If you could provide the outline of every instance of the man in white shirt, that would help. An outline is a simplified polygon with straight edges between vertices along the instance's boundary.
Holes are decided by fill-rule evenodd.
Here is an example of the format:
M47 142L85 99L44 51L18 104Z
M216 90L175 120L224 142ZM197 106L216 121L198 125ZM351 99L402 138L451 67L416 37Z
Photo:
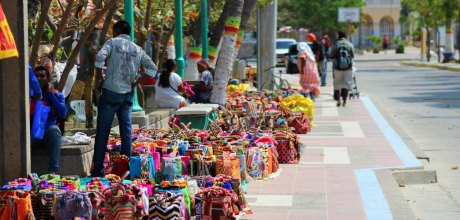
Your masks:
M125 21L119 21L113 27L113 38L107 41L98 53L95 65L96 69L97 89L102 92L98 104L97 131L93 158L94 168L91 172L91 177L102 177L103 163L107 149L107 143L113 119L116 113L119 121L120 132L122 145L121 154L131 157L132 138L131 134L132 130L131 122L134 88L156 73L158 69L143 49L135 44L130 38L131 28L129 24ZM146 74L136 81L136 74L141 64L146 68ZM104 79L102 73L102 68L107 58L107 71Z

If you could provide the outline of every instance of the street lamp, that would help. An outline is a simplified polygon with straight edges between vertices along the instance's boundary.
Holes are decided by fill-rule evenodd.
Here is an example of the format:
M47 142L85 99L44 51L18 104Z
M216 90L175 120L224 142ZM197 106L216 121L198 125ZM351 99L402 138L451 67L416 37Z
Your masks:
M207 1L205 0L201 0L201 22L202 42L202 59L207 60L210 64L210 61L208 55L208 30L207 11Z
M183 56L183 46L182 25L182 1L180 0L175 0L175 48L177 69L177 73L180 77L184 78L184 74L185 64Z
M133 4L133 0L124 0L124 20L129 23L129 24L131 27L131 31L130 36L132 41L134 42L134 23ZM137 93L137 89L134 89L133 102L133 107L132 111L141 111L143 110L141 106L139 105L138 100Z

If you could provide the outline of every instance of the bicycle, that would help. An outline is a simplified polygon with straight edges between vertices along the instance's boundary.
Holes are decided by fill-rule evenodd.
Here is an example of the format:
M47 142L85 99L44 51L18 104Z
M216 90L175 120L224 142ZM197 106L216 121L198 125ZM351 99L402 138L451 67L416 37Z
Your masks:
M281 78L282 70L279 70L279 76L275 76L274 72L273 74L272 72L270 81L264 82L260 88L260 90L263 90L266 85L270 84L270 91L274 91L273 90L275 86L277 90L290 89L291 87L287 80L285 80ZM264 71L265 72L266 72L276 67L277 66L274 66ZM279 80L279 86L276 82L276 79L274 78L278 78Z

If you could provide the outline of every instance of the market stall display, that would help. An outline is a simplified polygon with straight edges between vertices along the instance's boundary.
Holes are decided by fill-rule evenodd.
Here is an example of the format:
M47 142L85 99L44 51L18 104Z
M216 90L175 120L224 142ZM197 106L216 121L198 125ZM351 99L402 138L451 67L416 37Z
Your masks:
M51 215L58 219L78 218L83 219L191 219L194 215L196 219L235 219L239 216L253 213L244 196L244 188L253 180L270 180L270 175L280 171L279 163L296 164L301 158L299 134L309 133L314 114L312 101L295 91L286 91L282 93L244 92L240 90L233 90L229 93L226 107L213 104L201 105L197 104L177 110L178 116L172 118L169 129L133 129L132 134L132 155L121 155L121 137L117 132L111 132L107 146L108 152L105 158L104 178L81 178L77 176L42 175L31 174L26 178L17 179L0 188L0 217L14 215L18 213L22 216L34 215L36 219L49 219ZM33 208L19 207L17 211L12 207L18 202L28 204Z

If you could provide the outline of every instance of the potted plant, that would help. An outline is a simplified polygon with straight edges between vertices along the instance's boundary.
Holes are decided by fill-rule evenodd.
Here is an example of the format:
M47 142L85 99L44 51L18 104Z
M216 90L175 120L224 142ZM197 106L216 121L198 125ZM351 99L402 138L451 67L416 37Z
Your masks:
M380 49L379 51L379 45L383 44L381 43L383 42L381 37L378 37L374 35L373 36L367 37L366 40L369 40L373 42L374 44L374 48L373 53L379 53Z
M398 47L396 49L396 53L399 54L404 53L405 42L402 42L400 38L400 36L398 36L390 40L391 43L398 45Z

